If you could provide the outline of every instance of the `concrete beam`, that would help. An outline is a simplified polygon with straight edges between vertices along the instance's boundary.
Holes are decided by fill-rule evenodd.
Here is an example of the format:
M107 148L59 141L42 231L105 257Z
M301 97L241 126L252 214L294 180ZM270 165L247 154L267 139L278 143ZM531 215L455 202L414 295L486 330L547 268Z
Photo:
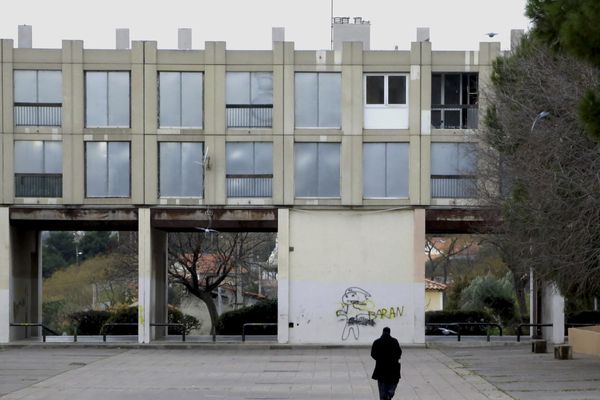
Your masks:
M161 208L153 208L151 211L153 228L176 231L191 230L202 227L225 231L269 231L273 232L277 231L277 209L273 208L265 209L227 209L223 208L191 209L171 208L173 209Z
M499 220L499 216L491 210L472 208L465 208L461 209L426 209L426 234L457 234L480 233L489 233L492 227L496 225Z
M10 221L11 225L27 227L33 227L37 230L85 230L89 229L98 230L137 230L138 211L134 208L84 208L78 207L44 208L10 207Z

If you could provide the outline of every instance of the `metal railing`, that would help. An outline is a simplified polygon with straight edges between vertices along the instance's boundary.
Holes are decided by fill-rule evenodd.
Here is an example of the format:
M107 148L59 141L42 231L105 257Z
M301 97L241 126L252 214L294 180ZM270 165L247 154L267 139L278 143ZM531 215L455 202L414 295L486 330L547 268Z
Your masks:
M54 127L61 126L62 122L62 103L14 103L14 120L16 126L52 126Z
M277 326L277 323L244 323L242 327L242 342L245 342L245 339L246 333L245 333L247 325L248 326Z
M227 174L226 178L227 186L227 197L272 197L272 174L249 175L233 174Z
M137 326L140 324L136 323L106 323L100 328L100 333L103 337L103 342L106 342L107 330L106 328L111 327L111 328L117 326Z
M473 198L476 194L476 178L471 175L431 175L431 194L432 198Z
M62 197L62 174L47 174L39 173L37 174L15 174L15 197Z
M432 127L438 129L478 129L478 105L432 105L432 114L435 112L439 112L440 116L440 121L432 121ZM451 112L458 113L458 123L454 123L448 122L446 115L447 112ZM464 115L466 112L466 121Z
M540 327L552 327L553 325L552 323L548 323L542 324L543 323L539 323L537 324L519 324L517 327L517 342L521 342L520 341L522 334L522 327L536 327L536 336L539 336L541 333Z
M25 327L26 331L26 335L27 337L28 329L31 327L40 327L41 329L42 336L43 342L46 342L46 332L48 332L55 336L58 336L58 333L57 333L41 323L10 323L9 326L14 327ZM75 341L77 341L77 337L75 333L74 340Z
M486 334L486 338L489 343L490 341L490 336L491 336L489 327L493 326L499 328L499 336L503 336L503 329L501 325L497 323L477 322L456 322L452 323L426 323L425 326L436 327L453 327L456 329L455 333L457 337L457 341L461 342L461 326L483 326L487 327Z
M181 334L182 338L182 342L186 342L186 336L185 327L183 324L177 323L150 323L151 328L152 327L167 327L167 335L168 333L168 328L171 327L176 327L180 329Z
M272 114L273 104L226 104L227 122L227 128L272 128Z

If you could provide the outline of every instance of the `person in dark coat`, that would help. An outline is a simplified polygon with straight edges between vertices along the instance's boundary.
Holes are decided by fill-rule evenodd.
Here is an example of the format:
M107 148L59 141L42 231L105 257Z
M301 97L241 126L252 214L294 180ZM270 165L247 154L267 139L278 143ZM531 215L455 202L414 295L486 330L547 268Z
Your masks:
M381 400L391 400L394 396L397 385L400 379L400 360L402 353L398 340L391 336L391 332L389 327L385 327L380 338L376 339L373 343L371 350L371 357L377 362L371 379L378 380L379 395Z

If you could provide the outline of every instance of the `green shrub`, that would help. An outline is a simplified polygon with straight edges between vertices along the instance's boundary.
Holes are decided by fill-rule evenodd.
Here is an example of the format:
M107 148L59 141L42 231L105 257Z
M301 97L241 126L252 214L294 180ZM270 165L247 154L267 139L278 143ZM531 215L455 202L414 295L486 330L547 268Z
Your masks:
M242 327L244 323L277 323L277 300L264 300L254 305L237 310L228 312L221 315L217 323L216 329L218 334L229 335L241 335L242 331ZM277 334L276 326L268 326L266 327L254 327L246 329L248 334Z
M429 311L425 313L425 323L455 323L459 322L466 323L494 322L492 316L485 311L478 310L474 311L454 310L448 311ZM487 328L483 326L461 326L460 331L461 335L485 335L487 331ZM442 335L442 332L438 329L434 327L426 327L426 334L431 335ZM456 329L450 326L447 328L454 330Z
M515 313L514 290L510 273L504 277L499 279L492 275L481 276L474 279L467 288L462 291L461 301L462 303L461 309L466 310L486 310L492 315L497 323L507 324L515 319Z
M173 306L169 304L168 311L168 323L176 323L183 324L186 335L189 335L192 330L201 328L201 322L196 318L192 316L187 314L183 314L180 310ZM170 334L176 335L181 333L180 329L175 327L169 327L168 332Z
M138 323L138 306L133 306L123 305L121 306L117 306L111 309L111 315L107 322L108 323ZM124 326L107 326L104 331L105 333L113 335L138 335L138 326L134 325L126 325Z
M106 311L87 310L89 311L83 311L70 314L68 318L71 327L69 330L71 334L74 333L74 328L77 327L77 333L80 335L99 335L101 327L106 323L111 316L111 312Z

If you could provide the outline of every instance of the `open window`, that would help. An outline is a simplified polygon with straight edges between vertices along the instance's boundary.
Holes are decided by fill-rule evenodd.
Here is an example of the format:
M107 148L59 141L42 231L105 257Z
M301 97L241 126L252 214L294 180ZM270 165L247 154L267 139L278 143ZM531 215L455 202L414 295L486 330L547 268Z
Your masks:
M478 73L434 73L432 76L432 95L431 100L432 104L431 119L431 124L433 128L442 129L477 129L478 125Z

